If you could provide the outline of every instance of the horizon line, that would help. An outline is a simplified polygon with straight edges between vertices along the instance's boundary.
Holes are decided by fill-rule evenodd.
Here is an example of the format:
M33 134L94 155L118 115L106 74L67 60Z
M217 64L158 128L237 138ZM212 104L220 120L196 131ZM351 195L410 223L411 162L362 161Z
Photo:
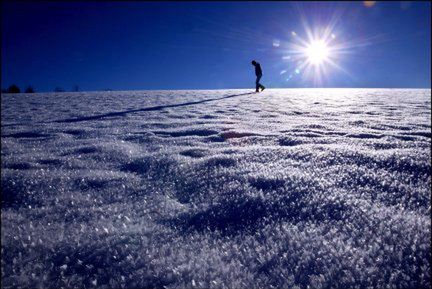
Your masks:
M192 88L170 89L137 89L115 90L110 89L92 90L66 91L54 92L56 91L36 91L31 93L27 93L23 92L17 93L1 92L1 94L27 94L50 93L71 93L94 92L117 92L140 91L182 91L189 90L193 91L208 90L254 90L254 88L247 87L249 88L202 88L196 89ZM267 87L266 90L279 89L423 89L423 90L427 89L431 90L432 87L288 87L290 88L282 87L273 87L271 88Z

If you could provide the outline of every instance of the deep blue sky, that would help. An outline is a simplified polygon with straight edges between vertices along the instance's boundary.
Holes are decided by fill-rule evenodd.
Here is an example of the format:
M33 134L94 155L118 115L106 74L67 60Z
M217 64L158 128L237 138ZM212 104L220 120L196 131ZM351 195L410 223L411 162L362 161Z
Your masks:
M370 8L360 2L305 2L301 3L283 2L60 2L34 2L2 3L2 46L1 55L2 89L14 83L23 88L30 84L38 91L51 91L57 86L70 91L75 83L82 90L196 89L240 88L253 87L255 79L251 60L256 58L262 65L264 73L262 82L269 87L431 87L431 5L427 2L378 2ZM305 27L318 31L330 26L335 37L333 43L344 48L334 61L341 69L325 64L326 71L318 83L313 81L314 75L295 70L301 64L298 59L293 61L295 53L291 45L300 38L307 39Z

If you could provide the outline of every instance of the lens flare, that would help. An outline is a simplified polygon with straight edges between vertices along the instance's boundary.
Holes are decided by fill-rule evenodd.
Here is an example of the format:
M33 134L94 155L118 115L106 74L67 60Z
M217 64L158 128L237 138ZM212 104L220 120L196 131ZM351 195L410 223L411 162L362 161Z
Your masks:
M363 1L364 6L368 8L369 8L373 7L376 3L376 1Z

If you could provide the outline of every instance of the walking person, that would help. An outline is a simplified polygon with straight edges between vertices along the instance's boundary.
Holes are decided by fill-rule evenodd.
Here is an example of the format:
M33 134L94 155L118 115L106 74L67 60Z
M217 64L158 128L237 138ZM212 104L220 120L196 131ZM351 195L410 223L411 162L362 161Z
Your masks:
M259 88L261 88L261 92L262 91L266 88L261 84L259 82L262 76L262 70L260 64L254 60L252 62L252 66L253 64L255 68L255 74L257 78L256 79L256 92L259 92Z

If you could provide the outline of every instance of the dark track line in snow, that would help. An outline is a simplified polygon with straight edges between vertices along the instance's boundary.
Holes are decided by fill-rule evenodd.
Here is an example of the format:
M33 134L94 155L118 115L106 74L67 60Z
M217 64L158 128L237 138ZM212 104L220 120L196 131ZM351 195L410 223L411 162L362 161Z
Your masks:
M127 115L125 114L146 111L152 111L161 110L167 108L187 106L204 103L214 101L230 98L234 97L247 95L254 94L254 92L250 92L252 93L234 94L219 98L208 99L199 101L182 103L178 104L168 105L164 105L151 107L139 109L123 111L118 112L114 112L98 115L86 117L72 118L61 120L53 121L59 123L68 123L86 121L99 119L107 117L118 116Z

